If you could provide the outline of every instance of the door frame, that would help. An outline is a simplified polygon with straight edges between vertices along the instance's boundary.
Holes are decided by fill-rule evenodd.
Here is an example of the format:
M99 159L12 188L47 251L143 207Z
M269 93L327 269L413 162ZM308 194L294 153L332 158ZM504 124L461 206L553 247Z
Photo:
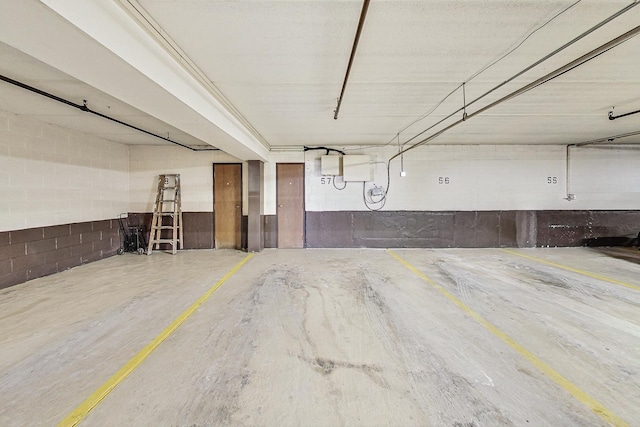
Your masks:
M243 202L244 197L243 164L240 162L214 162L212 168L212 191L213 197L212 201L213 219L213 245L214 249L218 249L216 245L216 212L215 205L216 201L215 188L215 169L216 165L238 165L240 168L240 241L237 249L241 250L243 245L242 242L242 229L243 207L244 209Z
M302 248L306 248L306 191L305 162L276 162L276 200L275 198L276 205L276 223L278 226L278 230L276 242L276 248L280 249L279 248L280 238L280 234L278 216L278 209L279 193L278 189L279 185L279 172L278 165L284 164L285 165L302 165Z

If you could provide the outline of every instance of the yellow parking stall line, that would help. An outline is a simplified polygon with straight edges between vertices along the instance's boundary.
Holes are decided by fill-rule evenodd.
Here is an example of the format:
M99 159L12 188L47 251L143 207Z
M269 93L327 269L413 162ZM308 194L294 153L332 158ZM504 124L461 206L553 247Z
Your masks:
M504 252L552 266L568 271L576 273L585 276L593 278L610 283L626 287L632 289L636 290L640 290L640 286L638 286L614 279L601 275L582 270L539 258L528 255L526 255L516 251L507 249L500 249Z
M134 371L155 349L172 334L231 277L248 261L255 255L252 253L246 256L237 264L204 294L199 298L158 335L141 350L111 377L95 391L83 402L57 425L60 427L76 426L112 391Z
M428 277L402 258L390 250L386 250L390 255L449 300L495 336L501 340L518 353L563 389L609 424L619 427L624 426L628 426L628 424L563 376L501 330L485 319L440 285Z

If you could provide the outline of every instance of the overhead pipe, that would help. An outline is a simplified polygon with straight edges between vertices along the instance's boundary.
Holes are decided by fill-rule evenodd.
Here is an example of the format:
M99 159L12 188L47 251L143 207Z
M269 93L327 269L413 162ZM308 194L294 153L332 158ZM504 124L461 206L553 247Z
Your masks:
M122 121L98 112L89 108L85 99L82 104L78 104L34 87L2 75L0 75L0 80L56 101L75 108L95 115L146 134L152 136L193 151L221 151L218 149L213 147L209 148L194 148L178 142L174 141L169 138L159 135Z
M609 120L614 120L618 118L624 117L635 114L640 113L640 110L636 110L631 112L615 116L613 115L613 111L610 111L608 115Z
M573 144L574 146L579 147L598 144L607 143L611 143L616 140L627 137L640 135L640 129L639 131L635 131L616 135L610 136L604 138L600 138L579 143ZM631 143L627 143L623 145L640 145L640 144Z
M523 69L509 78L481 95L468 103L465 102L463 106L456 110L403 143L403 146L440 124L462 111L466 112L466 107L470 106L504 86L530 70L574 44L583 38L597 30L640 4L640 0L635 1L605 19L582 33L576 37L527 67ZM464 113L463 116L466 120L467 117Z
M334 112L334 120L337 120L341 105L343 99L351 69L354 59L359 42L360 37L365 20L370 1L371 0L364 0L363 5L360 16L355 37L352 48L346 72L341 91L340 95L337 102L337 106Z
M571 144L566 146L565 159L565 190L566 196L564 199L568 201L572 201L575 200L575 194L570 192L570 148L576 146L575 144Z
M640 26L637 26L629 31L617 37L568 63L524 86L466 116L466 118L458 120L439 131L391 157L389 162L404 153L420 146L436 138L449 130L470 119L502 103L518 96L532 89L558 77L585 63L637 35L640 34Z
M582 143L570 144L566 146L565 161L565 187L566 195L565 200L570 201L575 200L575 194L570 192L570 149L572 148L585 147L602 144L611 144L617 139L632 136L640 135L640 130L631 132L583 142ZM630 146L636 146L640 145L639 143L624 143L626 144L616 146L621 149Z

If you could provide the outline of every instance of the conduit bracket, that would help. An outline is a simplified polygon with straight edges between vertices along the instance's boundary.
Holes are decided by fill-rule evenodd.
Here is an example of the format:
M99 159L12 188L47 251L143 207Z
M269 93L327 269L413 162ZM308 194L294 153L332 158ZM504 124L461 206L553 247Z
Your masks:
M609 120L614 120L618 118L624 117L635 114L640 113L640 109L627 113L616 116L614 116L613 111L613 107L611 111L609 111L608 116Z
M463 82L462 86L463 92L463 111L462 120L464 121L466 120L468 116L466 110L466 82Z

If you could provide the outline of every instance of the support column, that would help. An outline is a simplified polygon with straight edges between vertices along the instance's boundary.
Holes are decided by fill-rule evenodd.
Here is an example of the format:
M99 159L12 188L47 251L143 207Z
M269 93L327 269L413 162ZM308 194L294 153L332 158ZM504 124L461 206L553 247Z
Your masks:
M537 216L536 211L516 211L516 239L518 247L524 248L536 247L537 241Z
M264 162L257 160L250 160L248 163L248 218L247 241L247 250L250 252L260 252L264 248L263 213L263 205L264 195L263 191L264 183Z

